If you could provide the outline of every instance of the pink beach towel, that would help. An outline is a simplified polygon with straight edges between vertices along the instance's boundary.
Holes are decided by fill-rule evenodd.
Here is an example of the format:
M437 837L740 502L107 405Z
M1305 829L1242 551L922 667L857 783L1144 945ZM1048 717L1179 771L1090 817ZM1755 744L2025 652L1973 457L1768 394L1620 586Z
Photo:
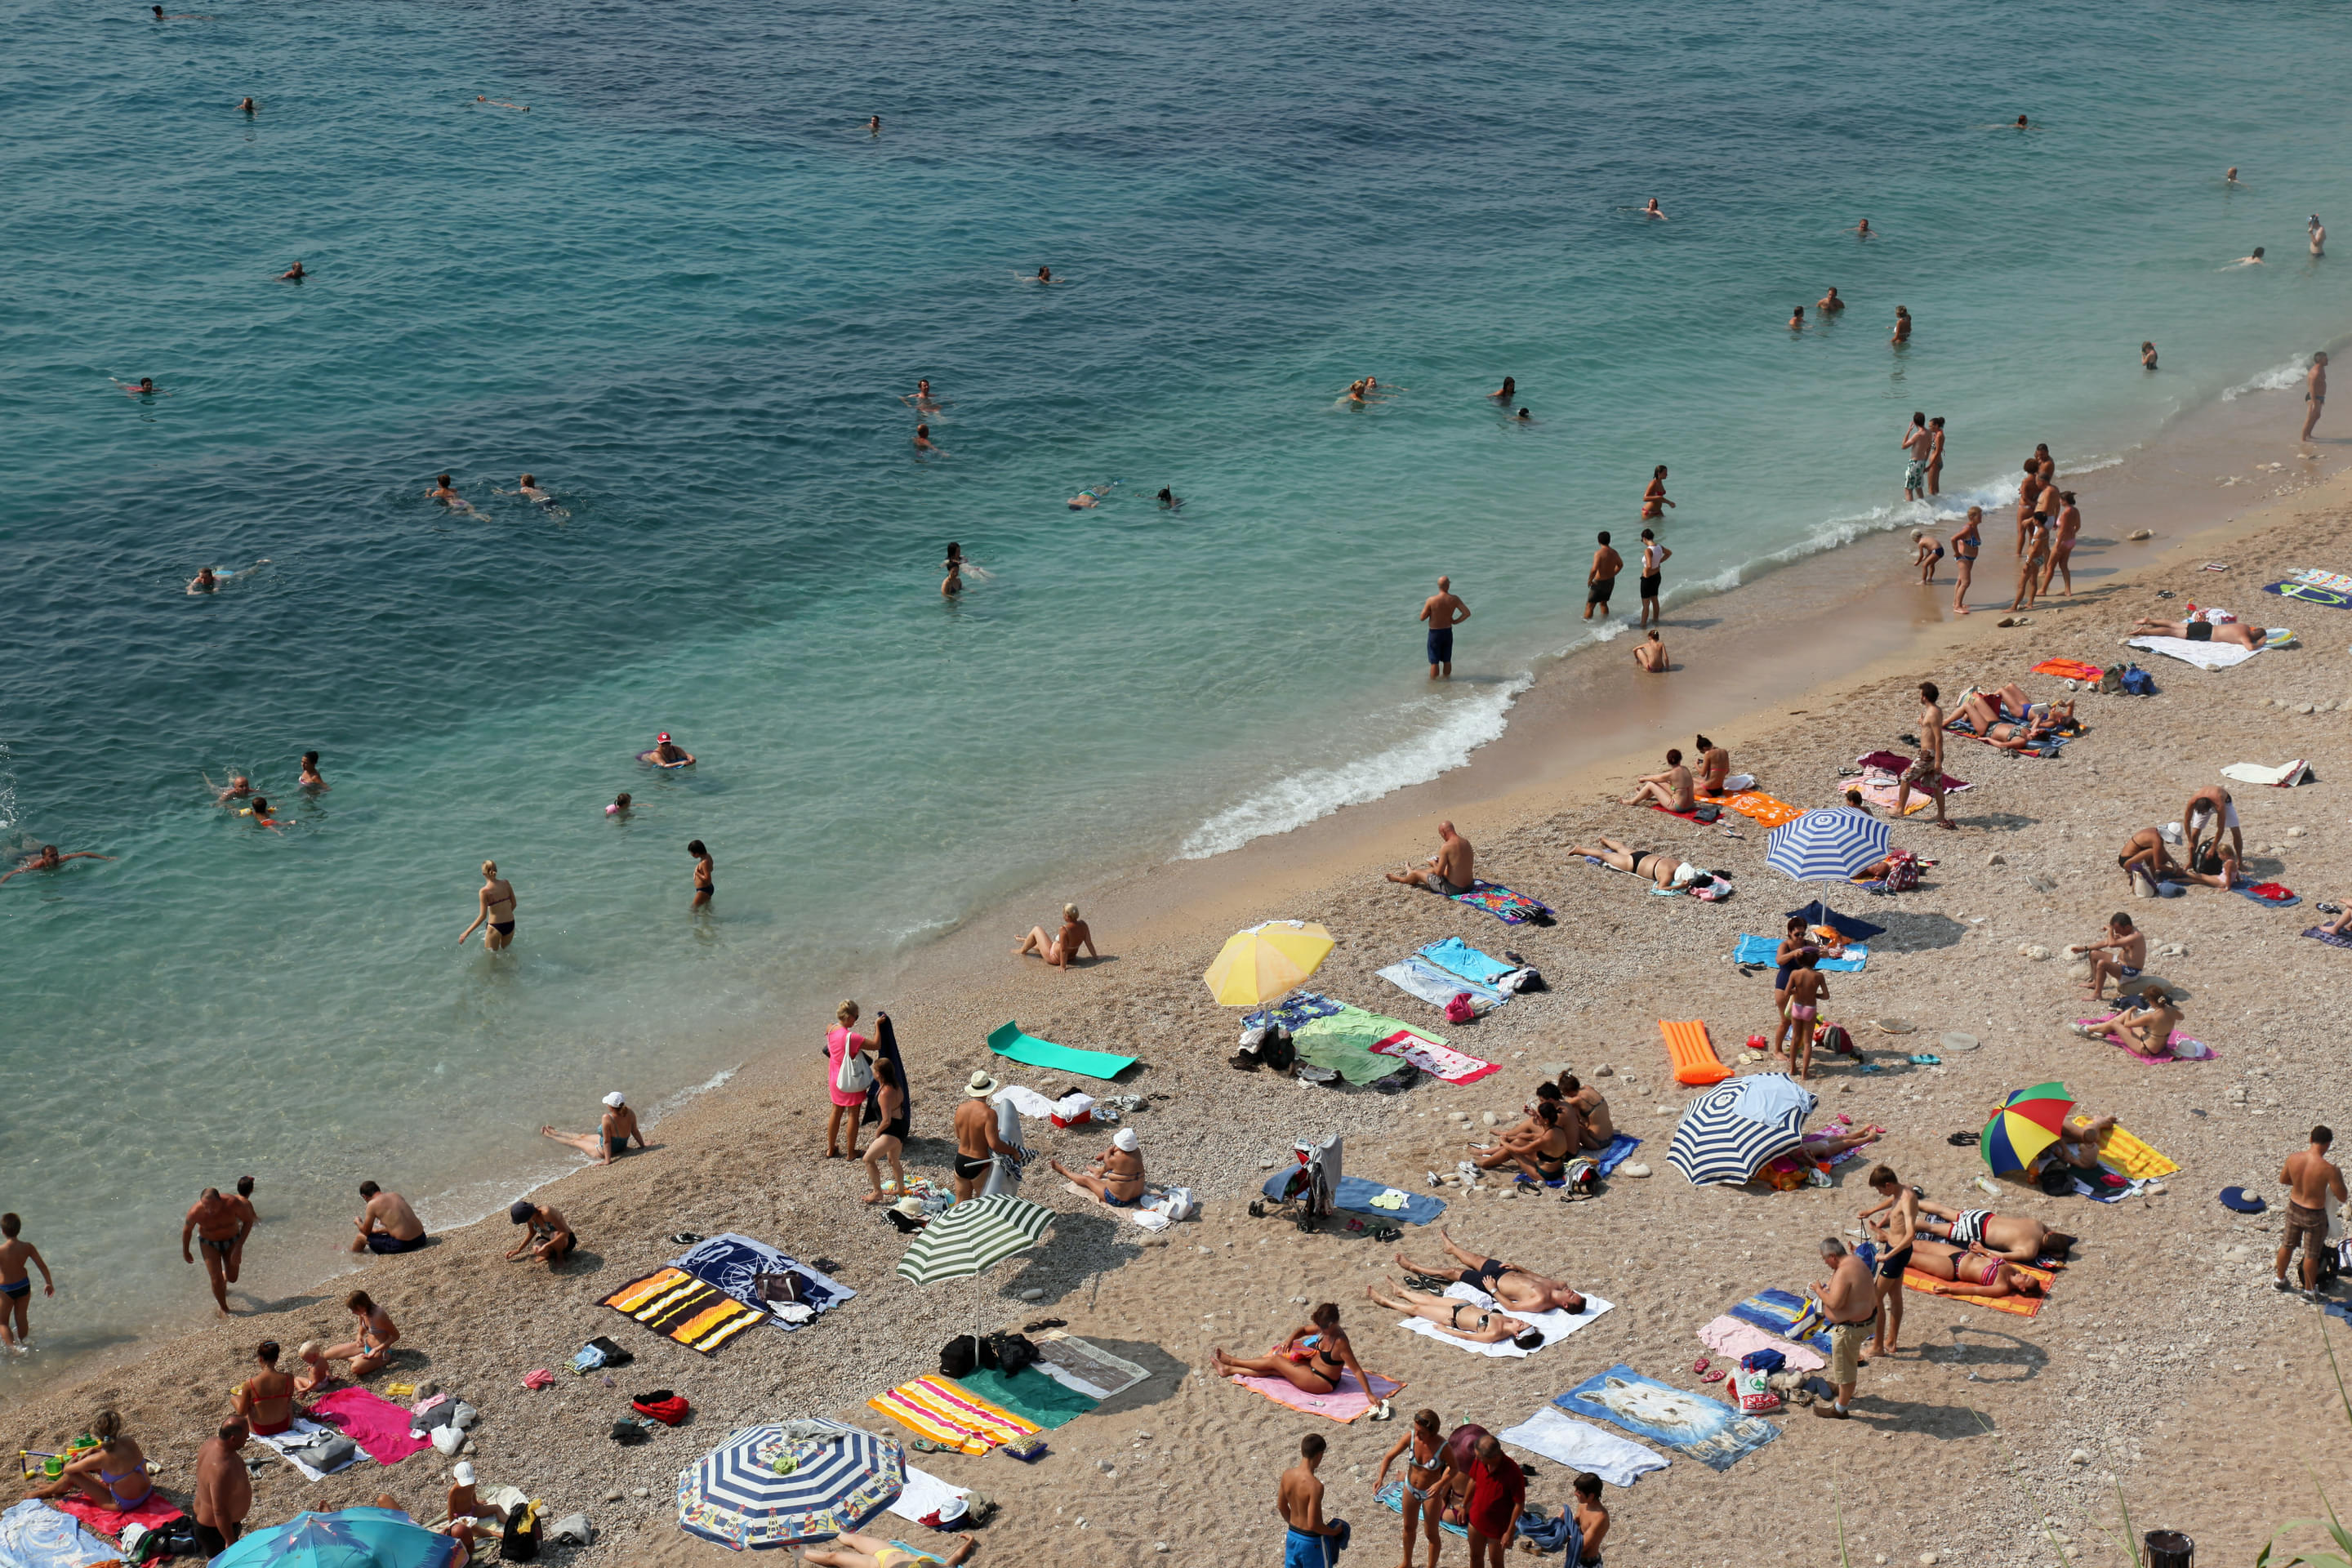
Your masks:
M1328 1394L1308 1394L1279 1376L1234 1374L1230 1380L1285 1406L1347 1424L1369 1412L1376 1400L1385 1400L1405 1385L1371 1373L1372 1391L1368 1394L1352 1372L1345 1373L1338 1388Z
M315 1401L307 1413L313 1419L337 1427L380 1464L392 1465L430 1446L428 1440L410 1433L410 1412L364 1388L346 1388Z
M1401 1030L1369 1047L1372 1052L1399 1058L1435 1078L1453 1085L1466 1084L1498 1071L1500 1065L1472 1058L1409 1030Z
M81 1496L53 1500L52 1506L77 1518L106 1537L119 1538L125 1526L133 1522L151 1529L183 1517L183 1510L156 1489L139 1507L125 1513L101 1506Z
M2178 1061L2218 1059L2219 1053L2209 1046L2177 1029L2170 1034L2168 1045L2173 1054L2161 1057L2145 1055L2113 1033L2099 1034L2090 1037L2121 1048L2137 1059L2152 1065ZM2095 1029L2102 1028L2119 1015L2110 1015L2107 1018L2077 1020L2082 1024Z
M1819 1371L1827 1365L1826 1360L1815 1352L1728 1315L1721 1316L1696 1331L1702 1343L1734 1362L1748 1354L1763 1350L1778 1351L1784 1357L1788 1367L1806 1371Z

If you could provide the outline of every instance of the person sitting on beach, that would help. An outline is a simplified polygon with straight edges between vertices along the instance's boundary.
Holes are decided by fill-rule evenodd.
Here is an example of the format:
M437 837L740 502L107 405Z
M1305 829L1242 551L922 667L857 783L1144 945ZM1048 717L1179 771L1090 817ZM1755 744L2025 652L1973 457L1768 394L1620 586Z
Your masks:
M91 1422L88 1433L99 1441L97 1448L66 1464L58 1476L27 1489L27 1498L56 1499L79 1493L99 1508L126 1515L146 1504L156 1489L146 1468L146 1458L136 1441L121 1434L121 1419L116 1411L101 1410Z
M269 1436L290 1430L294 1415L295 1379L278 1368L282 1348L275 1340L262 1342L254 1352L258 1370L230 1390L234 1413L247 1421L254 1436Z
M113 861L116 858L88 852L61 853L57 845L44 845L38 852L26 858L17 867L0 876L0 883L11 878L29 871L48 871L56 869L68 860L85 858Z
M1665 755L1666 768L1659 773L1639 776L1635 792L1620 799L1623 805L1649 801L1670 812L1681 813L1692 811L1696 805L1694 781L1690 771L1685 765L1680 749L1670 749Z
M1111 1207L1130 1208L1139 1206L1145 1194L1145 1170L1139 1152L1139 1140L1132 1128L1122 1128L1114 1134L1110 1148L1095 1157L1091 1173L1074 1173L1055 1160L1048 1161L1053 1170Z
M2043 1284L2011 1263L1988 1254L1924 1238L1916 1243L1909 1267L1929 1277L1929 1282L1913 1287L1930 1294L2000 1298L2014 1296L2036 1297L2044 1293Z
M562 1132L546 1124L540 1130L541 1135L572 1147L603 1165L628 1154L633 1137L639 1149L649 1148L634 1109L626 1105L623 1092L614 1090L604 1097L599 1132L593 1134Z
M416 1250L426 1245L426 1232L409 1204L400 1194L385 1192L373 1180L362 1182L358 1190L363 1201L363 1213L354 1219L359 1233L349 1249L354 1252L366 1251L381 1254L394 1254Z
M296 1355L306 1370L294 1375L292 1389L296 1396L308 1397L333 1380L334 1374L324 1355L324 1348L318 1341L305 1341L297 1350Z
M1080 918L1078 907L1073 902L1062 907L1063 923L1057 934L1049 937L1042 926L1034 926L1014 952L1015 957L1035 953L1050 965L1065 971L1075 963L1082 948L1087 957L1099 960L1089 926Z
M1634 647L1632 658L1647 673L1666 673L1670 667L1669 657L1657 630L1652 629L1645 634L1645 640Z
M2181 622L2157 621L2142 619L2135 625L2131 635L2165 637L2197 642L2216 642L2258 651L2263 645L2267 635L2264 628L2240 622L2216 624L2202 620Z
M971 1074L964 1100L958 1108L951 1121L956 1142L953 1173L957 1201L961 1202L977 1196L997 1159L1008 1159L1017 1164L1026 1158L1023 1150L1003 1141L997 1114L990 1100L1003 1086L983 1068Z
M1558 1309L1579 1314L1585 1310L1585 1298L1564 1282L1546 1278L1522 1267L1468 1252L1452 1240L1449 1229L1441 1227L1438 1235L1451 1260L1464 1266L1456 1276L1460 1281L1492 1297L1500 1304L1518 1312L1538 1313ZM1400 1251L1393 1255L1395 1262L1409 1273L1440 1280L1455 1273L1448 1265L1424 1269Z
M359 1323L355 1340L328 1347L320 1354L324 1361L350 1361L349 1375L355 1380L369 1375L390 1363L392 1346L401 1339L401 1331L367 1292L355 1290L346 1298L346 1307Z
M888 1539L846 1530L831 1538L825 1545L806 1547L802 1553L803 1561L818 1568L918 1568L919 1564L932 1563L951 1568L967 1561L977 1549L973 1536L961 1533L957 1538L959 1543L945 1558L899 1546Z
M1337 1391L1345 1374L1352 1372L1360 1387L1369 1390L1372 1383L1354 1357L1351 1342L1340 1325L1339 1309L1328 1300L1315 1306L1308 1323L1294 1328L1276 1350L1251 1359L1230 1356L1220 1347L1212 1347L1211 1368L1219 1376L1248 1375L1281 1378L1307 1394L1328 1394Z
M1609 867L1649 879L1661 889L1685 886L1702 873L1695 867L1668 853L1636 850L1605 835L1600 837L1599 847L1571 846L1567 853L1597 860Z
M1572 1074L1564 1074L1559 1081L1563 1104L1573 1107L1582 1120L1580 1145L1588 1152L1606 1149L1616 1136L1607 1100L1596 1089L1583 1084Z
M1367 1286L1366 1294L1375 1304L1432 1323L1447 1336L1472 1343L1487 1344L1507 1341L1522 1350L1535 1350L1543 1344L1542 1331L1523 1320L1496 1310L1481 1310L1471 1303L1395 1285L1385 1295L1380 1287ZM1465 1311L1473 1314L1467 1322L1462 1319Z
M478 1530L478 1521L488 1519L495 1524L503 1524L507 1511L478 1498L477 1471L471 1462L460 1461L450 1469L451 1484L446 1493L446 1522L439 1528L465 1544L467 1563L473 1559L478 1534L488 1533Z
M2107 940L2073 950L2089 962L2092 972L2084 986L2094 999L2101 997L2110 978L2120 984L2138 978L2147 957L2146 934L2137 930L2129 914L2118 911L2111 916L2107 927Z
M2074 1032L2087 1038L2106 1038L2147 1057L2168 1058L2170 1054L2169 1037L2181 1020L2181 1012L2165 987L2151 984L2144 988L2138 998L2140 1005L2119 1005L2119 1010L2103 1021L2071 1026Z
M1519 1166L1522 1181L1535 1180L1556 1184L1564 1180L1566 1158L1580 1148L1582 1130L1581 1115L1563 1099L1538 1102L1527 1132L1506 1135L1489 1150L1473 1155L1473 1164L1480 1169L1496 1169L1513 1164Z
M1702 798L1720 796L1725 793L1724 785L1729 774L1730 767L1727 750L1701 733L1695 737L1695 752L1698 760L1699 767L1696 786L1697 795Z
M509 1207L510 1224L530 1226L523 1239L503 1257L510 1261L527 1253L544 1261L551 1271L576 1248L577 1239L563 1215L551 1205L533 1205L527 1199L520 1199Z
M1961 1210L1922 1199L1920 1228L1925 1235L1972 1250L1988 1253L2011 1262L2030 1263L2042 1257L2062 1258L2074 1245L2075 1237L2054 1230L2036 1218L2000 1215L1989 1210Z
M2246 881L2242 864L2233 847L2217 844L2209 845L2194 863L2184 867L2178 874L2180 881L2228 890L2235 889Z
M1420 868L1384 874L1390 882L1420 887L1444 896L1454 897L1472 889L1475 883L1475 849L1469 841L1460 836L1450 820L1438 823L1441 848Z

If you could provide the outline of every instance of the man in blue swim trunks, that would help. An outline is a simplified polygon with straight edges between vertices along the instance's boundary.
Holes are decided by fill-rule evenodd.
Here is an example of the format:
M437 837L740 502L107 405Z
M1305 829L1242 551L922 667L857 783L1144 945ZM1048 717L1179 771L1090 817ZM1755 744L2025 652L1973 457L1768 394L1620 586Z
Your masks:
M1426 599L1417 619L1428 623L1427 649L1430 679L1450 679L1453 649L1453 628L1470 618L1471 614L1464 601L1451 592L1449 577L1442 575L1437 581L1438 592Z
M1279 1481L1276 1511L1287 1526L1283 1568L1333 1568L1349 1541L1349 1528L1343 1520L1324 1521L1322 1514L1324 1486L1316 1474L1326 1449L1325 1439L1311 1433L1300 1440L1300 1462L1283 1473Z
M358 1188L364 1204L363 1213L354 1220L359 1233L351 1247L352 1252L367 1251L383 1256L421 1249L427 1244L426 1231L404 1195L384 1191L373 1181L365 1181Z
M1070 1172L1057 1161L1048 1161L1054 1170L1110 1206L1127 1208L1139 1206L1145 1193L1144 1165L1139 1154L1139 1142L1134 1129L1123 1127L1114 1136L1111 1148L1097 1157L1093 1173L1080 1174Z
M32 1348L29 1332L28 1310L31 1289L28 1265L39 1268L43 1276L45 1296L54 1296L54 1279L37 1248L20 1239L21 1219L16 1213L0 1214L0 1342L13 1354L26 1354Z

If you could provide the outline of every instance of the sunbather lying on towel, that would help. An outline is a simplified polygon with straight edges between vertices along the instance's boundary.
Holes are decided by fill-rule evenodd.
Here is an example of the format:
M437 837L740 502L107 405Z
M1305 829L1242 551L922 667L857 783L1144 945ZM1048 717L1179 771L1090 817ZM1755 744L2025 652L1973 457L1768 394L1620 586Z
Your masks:
M1937 1283L1927 1288L1928 1293L1997 1298L2017 1295L2040 1296L2043 1289L2039 1280L2021 1272L2016 1266L1990 1255L1923 1238L1915 1242L1910 1267L1933 1278Z
M1570 846L1569 854L1591 858L1615 868L1650 879L1660 889L1686 885L1699 874L1698 868L1682 862L1673 854L1637 850L1606 836L1600 837L1599 847Z
M1538 1100L1524 1133L1516 1129L1487 1152L1474 1153L1473 1163L1480 1169L1496 1169L1515 1164L1530 1179L1555 1183L1564 1180L1566 1159L1581 1147L1583 1123L1580 1110L1564 1100Z
M944 1558L899 1547L887 1539L852 1531L842 1531L824 1546L803 1548L803 1560L820 1568L912 1568L926 1563L961 1564L971 1556L977 1546L973 1537L968 1534L958 1535L959 1545Z
M1113 1207L1137 1207L1145 1194L1144 1165L1139 1154L1139 1140L1132 1128L1122 1128L1113 1136L1112 1146L1096 1157L1092 1173L1081 1174L1071 1172L1055 1160L1048 1161L1053 1170Z
M1494 1343L1507 1340L1522 1350L1533 1350L1544 1343L1541 1332L1522 1320L1496 1311L1482 1310L1466 1302L1397 1286L1386 1296L1380 1288L1367 1287L1367 1296L1377 1304L1433 1323L1444 1334L1473 1343ZM1465 1322L1464 1312L1471 1314Z
M2216 625L2202 621L2177 623L2144 619L2137 623L2131 635L2166 637L2198 642L2212 642L2260 650L2265 640L2267 629L2242 623Z
M2031 1217L2000 1215L1989 1210L1961 1210L1921 1200L1922 1229L1929 1237L2013 1262L2029 1263L2041 1257L2063 1257L2074 1244L2075 1238Z
M2107 1038L2124 1044L2144 1056L2168 1056L2170 1037L2180 1022L2181 1012L2163 986L2150 984L2140 993L2140 1006L2125 1006L2107 1019L2096 1023L2070 1025L2073 1031L2087 1038ZM2105 1118L2097 1130L2113 1125L2114 1118ZM2095 1145L2092 1159L2086 1163L2096 1164Z
M1441 1228L1439 1236L1451 1259L1465 1266L1458 1275L1459 1280L1492 1296L1502 1305L1517 1311L1540 1312L1560 1308L1580 1314L1585 1310L1585 1299L1567 1284L1492 1258L1482 1258L1453 1243L1448 1230ZM1394 1257L1399 1266L1408 1271L1441 1279L1455 1272L1447 1265L1425 1269L1399 1252Z

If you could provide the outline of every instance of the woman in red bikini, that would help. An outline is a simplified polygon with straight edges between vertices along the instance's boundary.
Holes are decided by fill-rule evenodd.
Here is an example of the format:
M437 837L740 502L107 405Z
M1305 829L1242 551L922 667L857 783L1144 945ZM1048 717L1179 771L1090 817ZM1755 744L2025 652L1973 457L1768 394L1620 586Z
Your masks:
M1309 1324L1296 1327L1277 1350L1252 1359L1228 1356L1221 1348L1212 1348L1212 1365L1217 1375L1279 1376L1307 1394L1327 1394L1336 1392L1345 1373L1353 1372L1360 1387L1369 1391L1372 1384L1354 1357L1350 1342L1339 1325L1339 1311L1336 1304L1328 1301L1314 1308Z
M293 1420L294 1379L278 1368L282 1347L276 1341L264 1341L254 1352L259 1370L231 1390L235 1413L246 1419L253 1435L260 1436L277 1436L290 1429Z
M1937 1283L1924 1288L1928 1293L1992 1298L2042 1295L2042 1283L2014 1265L1973 1248L1961 1248L1922 1237L1914 1242L1910 1268L1935 1278Z

